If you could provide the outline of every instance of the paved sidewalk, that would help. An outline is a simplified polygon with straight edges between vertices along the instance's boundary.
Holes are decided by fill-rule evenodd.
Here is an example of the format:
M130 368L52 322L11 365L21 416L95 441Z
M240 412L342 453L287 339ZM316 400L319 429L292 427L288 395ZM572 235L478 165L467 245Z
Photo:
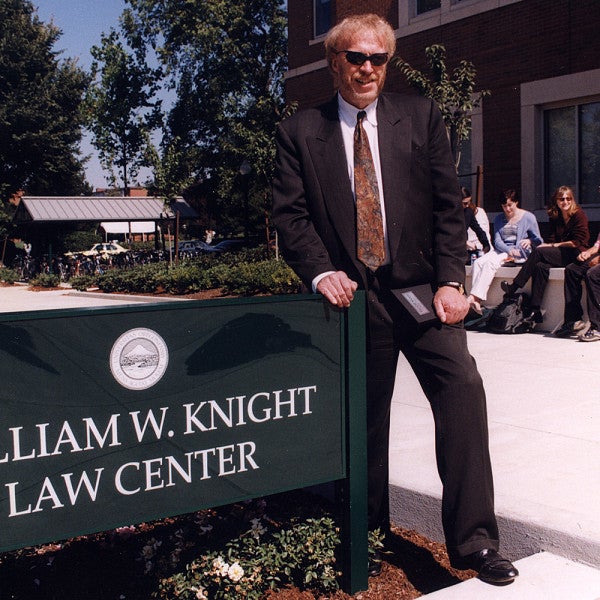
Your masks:
M600 443L600 343L585 343L572 339L560 339L544 333L501 335L479 332L468 332L470 351L476 359L487 390L491 453L495 479L496 512L499 518L502 552L514 561L544 551L593 567L594 595L502 596L506 600L517 598L567 598L575 600L600 599ZM428 404L409 366L402 358L399 364L392 410L391 461L391 507L393 520L400 525L414 529L436 540L443 541L440 520L441 487L435 466L433 421ZM495 598L495 595L469 595L433 596L437 598ZM553 574L569 578L568 569L563 573L547 573L550 582ZM521 570L530 568L526 562Z
M0 313L45 310L111 306L127 304L138 304L142 302L173 301L185 301L179 298L160 298L145 296L118 294L110 294L87 292L78 292L68 287L37 291L31 291L27 285L16 284L14 285L0 287Z

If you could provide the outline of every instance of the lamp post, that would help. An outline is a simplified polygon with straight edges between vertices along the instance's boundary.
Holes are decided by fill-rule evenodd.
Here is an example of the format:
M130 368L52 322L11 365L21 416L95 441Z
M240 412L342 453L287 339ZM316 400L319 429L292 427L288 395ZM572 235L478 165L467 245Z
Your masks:
M244 237L247 245L249 238L249 178L252 171L252 167L248 161L244 159L239 168L239 172L241 179L244 196Z

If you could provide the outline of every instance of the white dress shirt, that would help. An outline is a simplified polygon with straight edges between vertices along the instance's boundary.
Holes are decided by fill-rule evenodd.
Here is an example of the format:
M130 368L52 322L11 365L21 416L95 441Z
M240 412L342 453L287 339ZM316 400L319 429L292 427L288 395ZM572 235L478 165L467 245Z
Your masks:
M363 127L368 138L374 165L377 180L382 217L384 236L385 257L384 264L389 264L390 260L383 193L383 185L378 140L377 116L376 112L377 100L363 109L367 113L363 121ZM338 93L338 114L341 127L349 178L353 194L355 194L354 185L354 131L356 126L359 109L345 101ZM311 288L315 291L319 281L332 272L326 272L314 277Z

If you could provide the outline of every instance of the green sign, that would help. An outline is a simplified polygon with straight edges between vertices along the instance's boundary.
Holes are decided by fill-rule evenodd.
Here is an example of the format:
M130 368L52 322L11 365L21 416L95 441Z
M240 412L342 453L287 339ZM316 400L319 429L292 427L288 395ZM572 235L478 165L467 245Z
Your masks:
M349 393L352 377L349 373L348 337L353 335L347 312L330 309L318 295L255 299L172 303L0 315L0 550L8 550L209 507L348 477L350 457L347 446ZM354 378L364 369L364 356L359 353ZM357 330L360 339L363 315L358 307L360 324ZM364 480L358 486L364 494Z

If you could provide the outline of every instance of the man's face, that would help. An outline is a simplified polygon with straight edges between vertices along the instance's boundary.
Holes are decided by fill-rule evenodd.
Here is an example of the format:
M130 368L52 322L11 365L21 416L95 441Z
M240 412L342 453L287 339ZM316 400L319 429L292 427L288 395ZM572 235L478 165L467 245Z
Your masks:
M361 65L356 65L349 63L345 52L340 52L332 57L331 67L337 78L341 95L346 101L357 108L362 109L376 100L383 87L386 76L387 63L380 66L373 65L369 59ZM362 53L366 55L385 53L386 49L381 40L371 31L364 31L343 41L337 51L346 50Z

